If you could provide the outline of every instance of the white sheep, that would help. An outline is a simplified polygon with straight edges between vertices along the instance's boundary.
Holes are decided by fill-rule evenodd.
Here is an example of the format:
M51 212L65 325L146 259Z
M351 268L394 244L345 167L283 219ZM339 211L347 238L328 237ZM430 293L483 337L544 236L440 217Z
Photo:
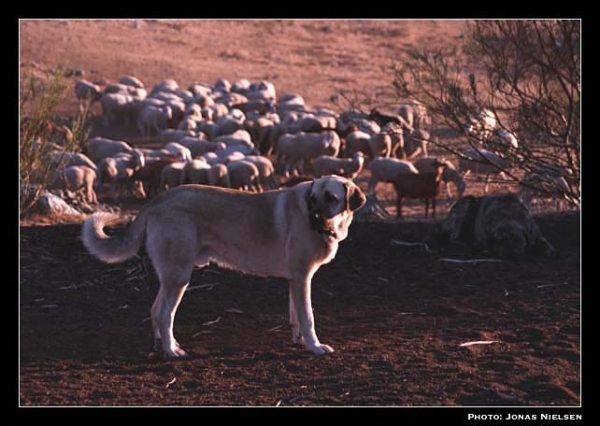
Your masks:
M127 190L132 189L130 178L136 170L144 166L145 162L143 156L133 155L129 153L120 153L115 156L105 158L97 164L98 172L98 186L100 187L104 184L109 183L109 191L115 200L124 198ZM139 186L132 188L138 192L134 195L143 194L143 190L140 182ZM134 154L139 152L134 150Z
M205 139L197 137L187 136L180 139L178 143L189 149L193 158L203 155L209 152L214 152L218 150L222 150L226 148L226 144L222 142L209 141Z
M174 91L179 89L179 86L176 80L172 79L167 79L155 84L151 92L151 94L159 93L160 92L169 92Z
M376 187L379 182L392 183L400 173L407 173L418 174L419 172L411 162L395 158L389 158L381 157L371 161L368 168L371 172L371 176L367 190L367 194L374 194Z
M141 89L145 88L144 84L137 78L133 76L123 76L119 81L119 83Z
M169 142L180 142L181 139L185 137L197 137L199 136L197 132L189 130L173 129L169 128L164 130L160 133L159 138L160 143L164 145Z
M412 160L416 158L420 155L421 156L427 157L428 155L427 147L430 136L430 133L424 129L415 129L407 134L404 138L403 154L401 157L408 160Z
M86 80L81 79L75 81L74 91L79 104L79 109L83 112L86 107L89 108L96 102L100 101L102 97L102 91L100 86Z
M180 176L180 184L202 184L209 185L208 175L208 171L212 166L202 160L198 159L194 159L185 163Z
M351 180L355 179L358 174L362 171L365 159L365 155L359 151L354 154L351 158L340 158L329 156L319 156L313 160L314 172L314 176L318 178L319 177L332 174L343 176Z
M227 188L231 188L231 185L227 166L221 163L215 163L208 171L208 185L215 186Z
M370 153L369 157L372 159L380 157L389 157L392 149L392 140L390 134L381 132L379 132L371 136L369 140L369 147Z
M278 188L279 186L275 176L275 170L274 166L272 162L268 157L260 155L246 155L243 160L249 161L256 165L258 169L259 173L259 182L262 188L266 190L270 190Z
M435 172L438 163L443 163L444 167L442 178L445 185L446 191L448 198L453 198L450 189L450 183L453 183L458 193L457 198L461 198L463 195L467 185L465 181L458 171L455 165L450 161L443 158L427 157L420 157L413 162L419 173L428 172Z
M57 167L82 166L86 166L92 169L96 172L97 168L96 164L86 155L82 153L77 153L68 151L56 150L48 152L46 157L50 163Z
M467 123L466 128L467 133L481 142L488 140L492 135L498 124L498 119L495 113L490 108L482 108L475 116L470 118Z
M349 130L345 137L344 154L345 157L351 157L357 152L361 152L367 156L371 155L370 148L370 144L371 134L358 129L359 128L355 126L351 126Z
M96 171L89 167L81 165L73 165L55 171L47 186L47 189L52 190L69 191L77 193L82 192L86 202L95 204L98 202L96 193L94 189L94 185L97 178Z
M498 145L502 149L513 149L515 150L519 148L518 140L515 134L506 129L502 128L497 128L487 142L491 146Z
M137 124L139 132L145 137L159 134L168 127L168 125L173 116L173 112L170 106L166 105L162 107L146 106L140 111Z
M121 123L126 126L130 126L138 113L138 100L133 95L120 92L115 93L104 93L100 100L102 107L104 124L107 126L115 125L117 123Z
M560 209L564 200L570 204L579 207L579 199L574 197L574 190L569 182L572 181L572 169L563 166L538 163L533 163L520 181L518 195L519 199L531 209L533 199L543 206L555 201L555 208Z
M181 184L183 171L188 162L181 161L169 164L162 168L161 177L161 185L160 183L161 190L170 188L175 187Z
M335 131L328 131L323 133L310 133L300 132L292 138L288 137L281 137L278 142L278 161L284 160L286 164L286 171L298 174L305 174L305 163L310 163L313 159L322 155L338 156L341 144L340 139Z
M169 152L184 161L191 161L193 157L192 156L190 149L181 144L177 142L170 142L164 146L163 149Z
M87 146L85 152L91 161L97 164L97 163L105 158L114 156L115 154L123 152L127 153L131 153L135 150L131 145L124 141L100 137L93 137L88 140Z
M463 157L459 157L459 170L464 180L471 172L485 175L484 193L488 193L490 177L493 175L497 175L506 181L506 176L503 170L507 170L511 167L509 161L505 158L491 151L483 149L468 148L462 152Z
M428 123L428 116L427 109L424 104L415 100L411 100L404 103L398 108L397 113L402 116L405 120L408 126L406 130L411 131L414 129L425 128Z
M262 192L262 188L259 181L260 175L258 168L254 163L245 160L231 161L226 165L228 172L231 188L249 191Z

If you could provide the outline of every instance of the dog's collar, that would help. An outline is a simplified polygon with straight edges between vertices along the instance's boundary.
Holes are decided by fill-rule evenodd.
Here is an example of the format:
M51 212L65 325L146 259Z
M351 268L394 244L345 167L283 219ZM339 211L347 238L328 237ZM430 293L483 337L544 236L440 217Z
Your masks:
M314 211L314 200L312 196L312 191L314 184L314 180L310 185L310 186L306 194L306 202L308 213L308 217L311 229L321 236L327 239L337 239L337 234L331 229L325 228L325 221L320 213Z

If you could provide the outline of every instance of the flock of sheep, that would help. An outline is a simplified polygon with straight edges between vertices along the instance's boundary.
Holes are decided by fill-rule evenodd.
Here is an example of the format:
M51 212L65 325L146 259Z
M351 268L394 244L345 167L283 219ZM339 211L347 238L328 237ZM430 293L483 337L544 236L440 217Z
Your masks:
M136 126L143 138L159 142L159 149L136 147L124 141L98 137L90 138L83 153L66 152L59 147L49 153L53 161L63 161L64 167L58 171L48 186L52 189L80 191L89 203L97 203L96 190L105 190L115 200L132 195L151 198L168 188L187 183L205 184L250 191L273 190L302 180L334 173L354 180L364 168L371 171L367 194L375 195L378 182L392 183L397 195L397 215L402 216L402 198L424 198L427 217L430 200L435 216L435 200L444 184L450 198L450 183L455 186L459 198L466 189L465 174L472 173L497 174L507 161L500 154L484 149L465 151L457 166L447 159L428 157L429 121L426 109L417 101L405 103L393 114L374 109L368 114L353 110L338 114L330 110L309 108L300 94L288 93L278 96L272 83L265 81L254 83L244 79L233 83L221 78L214 85L195 83L183 90L173 78L161 81L148 90L140 80L132 76L125 76L116 83L103 87L82 79L76 80L74 90L81 109L100 103L105 126ZM494 113L485 109L466 126L469 132L487 139L494 138L505 145L516 149L519 145L513 134L497 127Z

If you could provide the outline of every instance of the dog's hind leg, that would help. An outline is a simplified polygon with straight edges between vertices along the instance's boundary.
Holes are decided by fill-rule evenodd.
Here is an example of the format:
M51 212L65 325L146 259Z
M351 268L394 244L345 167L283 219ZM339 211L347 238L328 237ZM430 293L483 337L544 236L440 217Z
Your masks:
M314 271L307 274L296 274L290 281L290 293L297 315L299 323L300 333L304 341L307 348L316 355L320 355L333 352L335 351L332 347L320 343L317 337L314 324L314 319L311 300L311 279Z
M174 357L187 356L186 352L182 349L174 337L173 328L175 314L179 304L188 285L192 269L190 267L187 279L173 279L176 277L161 277L161 287L151 309L152 322L153 326L155 342L155 349L161 341L164 352L169 356Z

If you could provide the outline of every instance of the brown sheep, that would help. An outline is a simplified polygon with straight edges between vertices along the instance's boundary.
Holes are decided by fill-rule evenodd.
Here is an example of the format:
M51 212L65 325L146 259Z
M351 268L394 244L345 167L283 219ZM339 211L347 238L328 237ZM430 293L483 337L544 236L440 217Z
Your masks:
M441 192L443 182L442 177L444 169L444 164L438 161L435 172L409 173L403 173L396 176L392 183L397 194L397 216L402 218L402 213L401 206L403 198L417 198L424 199L425 203L425 217L428 217L429 205L431 199L432 211L432 217L435 217L436 198Z

